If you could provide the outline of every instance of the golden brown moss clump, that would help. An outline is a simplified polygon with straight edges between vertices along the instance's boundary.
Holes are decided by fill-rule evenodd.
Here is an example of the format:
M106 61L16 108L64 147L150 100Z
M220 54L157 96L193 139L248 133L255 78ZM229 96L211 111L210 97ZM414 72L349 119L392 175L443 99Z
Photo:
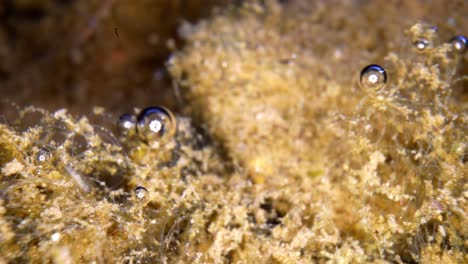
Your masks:
M230 255L233 260L246 260L252 255L268 256L272 260L295 263L301 260L360 262L387 261L418 261L438 257L457 263L464 261L466 225L466 163L467 121L466 83L460 69L466 64L466 56L460 55L447 42L452 34L445 23L438 29L424 23L415 24L403 34L396 33L407 25L401 22L398 29L386 21L394 20L393 6L384 7L390 12L377 23L368 21L379 4L362 7L350 6L341 10L331 4L295 2L286 6L267 0L268 4L253 4L201 24L195 32L186 36L190 45L170 62L171 72L178 80L192 114L207 125L208 130L221 141L234 161L239 164L255 186L251 193L270 205L269 210L274 212L279 225L273 228L271 236L244 238ZM378 90L361 89L358 84L359 72L366 64L381 63L390 77L386 86ZM268 224L269 220L254 210L252 218L255 225ZM358 7L362 15L352 17ZM455 24L466 25L466 18ZM424 47L416 46L422 40Z
M103 120L116 120L97 108L96 115L75 119L62 110L51 114L33 107L22 111L16 122L0 126L0 255L4 261L29 262L52 261L58 263L72 262L215 263L436 263L466 263L467 205L466 161L467 135L466 54L458 54L447 41L457 32L467 33L466 3L451 9L450 17L444 17L443 1L432 6L408 6L402 9L385 1L364 5L350 3L338 6L330 1L261 1L233 7L198 25L181 30L188 44L167 63L188 111L197 123L178 115L176 135L163 145L144 142L133 131L116 138L110 124L98 125ZM359 85L359 74L364 66L375 63L382 65L389 76L385 86L370 89ZM395 17L421 17L421 13L437 15L438 30L426 23L395 22ZM138 185L149 191L136 198L132 193ZM378 12L384 5L386 13Z
M188 222L194 214L203 221L208 221L210 208L203 205L204 196L197 195L206 188L216 189L223 180L212 175L226 175L223 163L211 147L206 147L206 139L194 130L187 119L180 116L177 135L164 145L154 148L131 137L122 136L123 145L103 126L91 124L86 117L75 119L62 110L51 114L41 109L27 108L21 112L15 123L8 125L0 124L1 172L0 249L2 260L20 262L33 262L52 261L59 263L93 262L124 262L164 259L181 239L179 226L190 227L186 235L196 231L200 222ZM148 192L147 202L142 203L132 194L137 186L145 187ZM89 118L96 120L110 118L97 109L97 115ZM196 184L190 183L196 179Z

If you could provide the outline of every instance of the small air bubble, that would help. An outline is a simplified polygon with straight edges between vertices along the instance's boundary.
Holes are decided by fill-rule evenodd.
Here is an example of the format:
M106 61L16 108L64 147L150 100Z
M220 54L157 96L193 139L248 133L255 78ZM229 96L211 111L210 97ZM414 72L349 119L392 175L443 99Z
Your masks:
M419 39L414 42L414 46L416 47L417 51L421 51L420 52L425 50L429 45L429 41L425 39Z
M366 90L377 90L381 89L386 85L387 79L387 75L385 70L381 66L373 64L367 66L361 71L360 78L360 83L362 88Z
M61 235L61 234L57 232L57 233L52 234L51 237L52 241L56 242L60 239Z
M36 161L38 164L42 164L50 160L51 156L51 152L48 150L44 148L41 148L36 155Z
M138 116L137 124L137 128L139 135L141 139L147 142L151 142L156 141L161 142L171 137L175 133L176 127L176 121L174 117L171 112L167 109L163 107L150 107L143 110Z
M119 129L120 129L122 133L127 133L130 131L135 129L136 125L136 118L134 115L128 114L124 114L120 116L118 123Z
M468 39L464 36L463 36L459 35L461 36L456 36L451 39L450 42L452 45L454 50L461 54L465 53L468 48Z
M147 202L148 202L149 198L149 194L146 188L142 187L143 186L139 186L134 189L134 195L133 193L135 200L139 203L143 204Z

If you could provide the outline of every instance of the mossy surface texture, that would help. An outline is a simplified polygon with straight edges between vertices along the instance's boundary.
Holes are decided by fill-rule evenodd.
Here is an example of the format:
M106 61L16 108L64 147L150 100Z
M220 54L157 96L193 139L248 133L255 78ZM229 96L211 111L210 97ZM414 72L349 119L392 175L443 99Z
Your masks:
M468 35L468 4L463 1L422 3L418 2L360 1L248 1L225 6L206 19L178 27L182 46L174 48L165 65L171 85L164 88L171 91L167 105L176 107L177 132L164 142L147 142L134 132L120 133L115 127L118 114L99 107L82 116L65 109L50 111L30 106L14 109L16 116L0 123L0 263L52 262L61 263L466 263L468 242L467 202L468 72L467 52L458 52L449 41L454 35ZM370 63L384 67L388 78L384 85L373 90L359 84L361 70ZM147 102L158 95L151 93L131 102ZM144 199L135 197L134 190L139 186L144 188ZM135 105L135 114L148 105ZM414 43L426 43L422 48Z

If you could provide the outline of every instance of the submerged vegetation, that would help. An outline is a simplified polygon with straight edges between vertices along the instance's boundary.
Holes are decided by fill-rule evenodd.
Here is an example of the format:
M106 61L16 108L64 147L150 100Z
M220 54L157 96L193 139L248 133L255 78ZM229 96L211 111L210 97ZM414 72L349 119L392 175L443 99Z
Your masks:
M467 263L467 136L468 96L466 39L468 20L466 2L444 14L443 1L435 1L432 6L402 7L382 1L360 4L348 2L338 6L328 1L296 1L255 1L233 5L196 24L185 23L179 31L186 45L174 52L167 62L167 68L174 82L175 97L183 112L174 114L165 107L138 108L119 117L98 106L86 116L72 115L65 109L52 112L30 106L16 111L18 115L0 123L0 262L106 263L110 262L145 263ZM412 22L418 12L432 15L435 22ZM408 19L393 23L397 15ZM386 12L375 17L385 4Z

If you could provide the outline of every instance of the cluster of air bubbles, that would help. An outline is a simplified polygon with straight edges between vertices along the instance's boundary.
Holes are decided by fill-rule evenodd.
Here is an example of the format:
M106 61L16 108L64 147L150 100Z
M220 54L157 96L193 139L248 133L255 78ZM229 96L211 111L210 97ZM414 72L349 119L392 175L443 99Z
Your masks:
M119 127L124 134L128 134L135 131L141 140L148 143L155 142L163 142L172 137L176 130L176 120L171 111L163 107L158 106L154 107L149 107L142 110L137 117L130 114L123 114L119 119Z
M143 204L147 203L149 199L149 195L148 191L145 187L139 186L135 188L133 192L133 196L136 202Z
M365 90L370 90L374 91L382 89L386 85L387 81L387 74L384 68L380 66L375 64L373 64L366 66L361 72L360 77L360 81L361 87Z
M450 41L450 42L452 46L455 51L461 54L465 53L468 49L468 40L465 36L460 35L453 37Z
M363 89L369 91L377 91L385 87L387 80L387 74L384 68L380 66L375 64L371 64L363 68L360 74L360 84ZM461 54L465 53L468 49L468 40L465 36L459 35L454 37L449 41L455 51ZM420 38L413 43L418 51L424 51L430 44L428 40L423 38ZM435 32L438 30L434 26L431 30Z
M449 42L452 46L454 50L460 54L464 54L468 49L468 39L464 36L460 35L456 35L458 36L453 37ZM414 44L415 47L418 52L422 52L428 48L431 44L430 41L424 38L420 38L415 41Z

